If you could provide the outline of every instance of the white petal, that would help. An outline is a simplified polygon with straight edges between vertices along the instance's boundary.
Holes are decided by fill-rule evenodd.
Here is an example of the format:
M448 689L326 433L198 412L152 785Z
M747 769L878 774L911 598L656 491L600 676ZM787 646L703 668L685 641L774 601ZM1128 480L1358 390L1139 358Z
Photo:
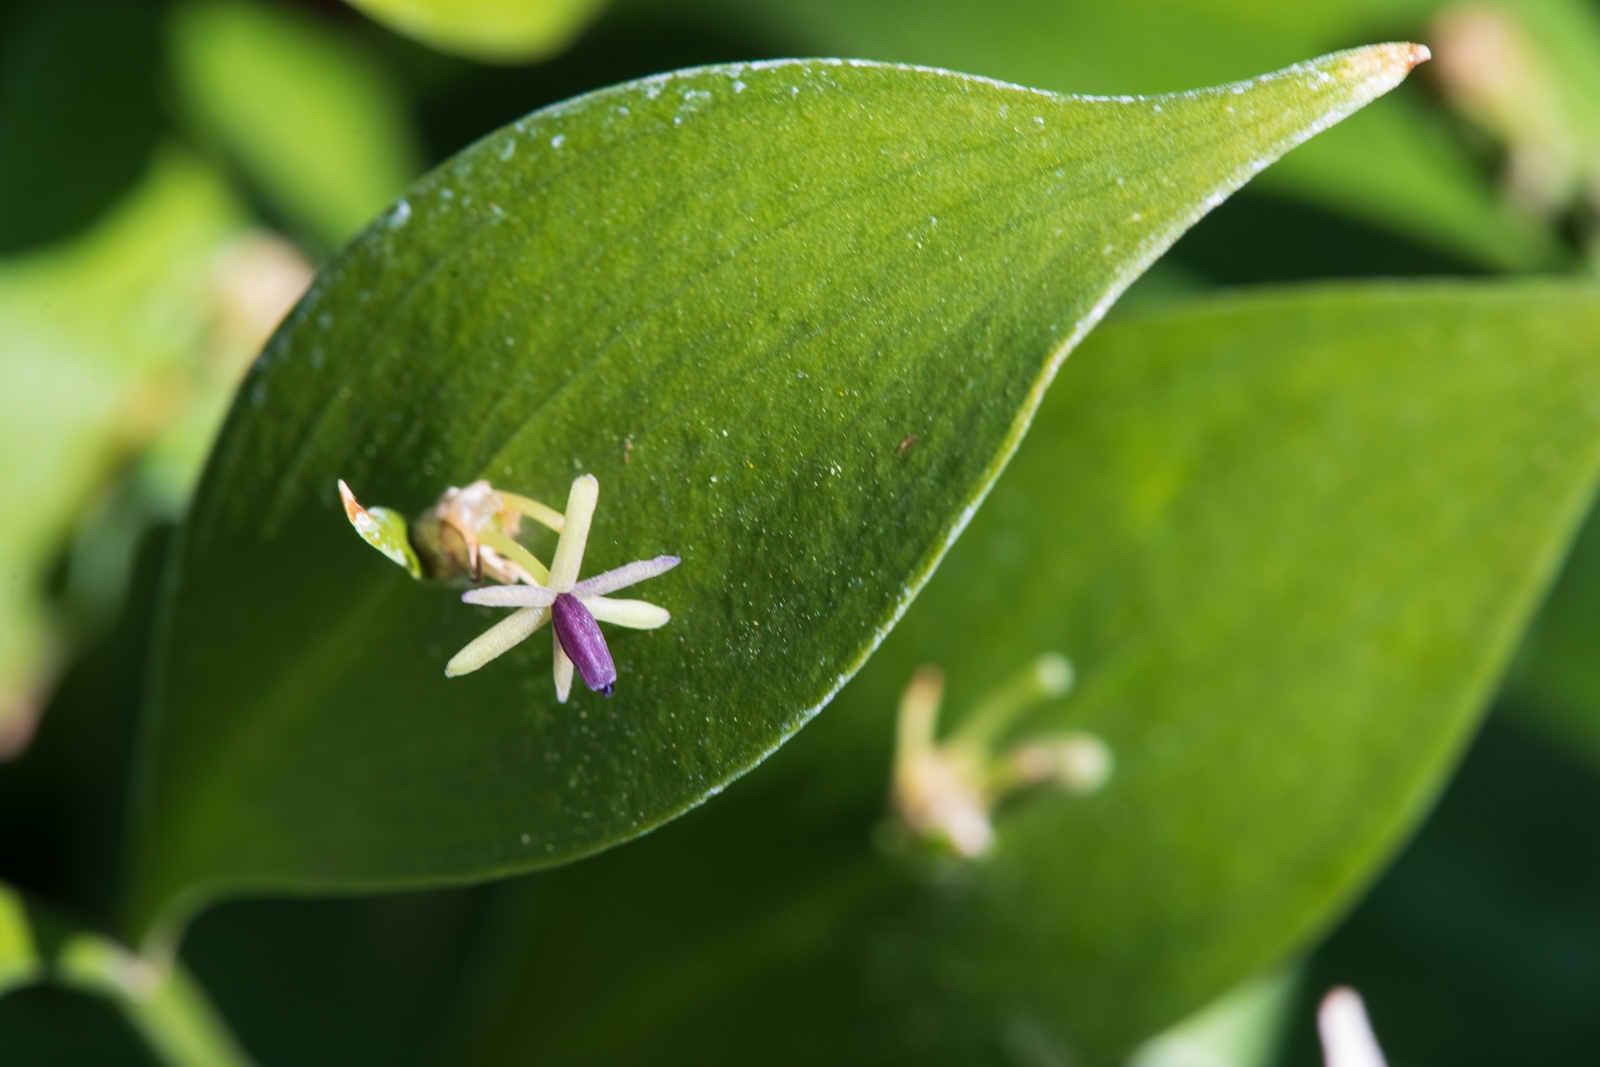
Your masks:
M574 671L574 664L565 652L558 637L552 632L554 650L553 671L554 681L559 703L566 703L569 697Z
M475 671L521 642L545 624L550 618L550 609L546 607L527 607L507 617L473 641L448 662L445 673L447 677L454 677Z
M550 567L549 587L559 592L571 591L577 580L598 494L598 481L593 475L584 475L574 480L569 496L564 523Z
M1386 1061L1371 1029L1361 996L1349 987L1339 986L1329 991L1322 1000L1318 1013L1318 1029L1323 1047L1326 1067L1386 1067Z
M605 595L628 587L646 579L660 575L679 564L680 556L662 555L649 560L638 560L577 583L571 591L581 598Z
M545 587L520 584L516 585L496 585L467 591L462 596L463 602L482 606L505 607L548 607L553 604L557 593Z
M641 600L581 597L581 601L597 620L637 629L653 629L661 627L670 621L670 614L666 609Z

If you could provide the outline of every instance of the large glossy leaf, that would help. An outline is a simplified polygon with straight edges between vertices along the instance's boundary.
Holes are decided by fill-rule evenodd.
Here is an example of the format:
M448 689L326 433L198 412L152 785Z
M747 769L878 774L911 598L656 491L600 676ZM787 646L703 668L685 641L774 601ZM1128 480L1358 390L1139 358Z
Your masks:
M836 53L949 67L1067 92L1161 92L1236 78L1351 42L1402 33L1426 42L1430 19L1444 0L1350 0L1287 4L1269 0L989 0L693 0L712 19L770 33L776 30L787 47L803 53ZM1263 179L1262 187L1334 208L1491 266L1526 268L1556 255L1550 236L1500 202L1486 169L1455 137L1451 122L1422 97L1405 92L1298 150ZM1591 108L1593 79L1600 78L1600 22L1581 0L1505 0L1499 5L1528 27L1566 96ZM677 2L630 0L635 6L682 8Z
M603 6L606 0L350 0L353 5L392 28L440 50L491 62L523 62L543 58L563 49Z
M1588 285L1348 287L1233 298L1103 327L1065 367L1010 468L906 619L824 717L716 805L631 847L531 881L528 919L540 925L486 1061L587 1063L1110 1062L1146 1037L1308 943L1362 888L1425 810L1474 726L1526 618L1588 499L1600 464L1600 365L1592 358L1600 301ZM1086 725L1112 744L1118 773L1093 799L1039 794L1000 810L995 852L953 876L929 877L881 854L871 844L888 782L897 692L918 663L944 666L953 716L1046 649L1072 656L1081 688L1019 726L1019 734Z
M1147 99L1073 99L944 72L822 60L699 69L648 79L542 111L485 140L431 175L330 265L245 382L181 536L155 685L136 925L173 918L223 889L356 889L474 878L563 862L641 833L715 793L804 724L857 669L920 587L1010 454L1060 361L1127 283L1204 211L1282 151L1396 83L1417 53L1400 44L1346 53L1221 90ZM490 619L448 589L420 586L364 546L344 522L334 484L342 475L364 499L417 515L447 486L482 477L560 505L578 470L598 475L601 497L586 572L672 551L684 564L649 589L675 616L666 630L617 637L618 696L556 705L545 638L473 675L447 681L443 664Z

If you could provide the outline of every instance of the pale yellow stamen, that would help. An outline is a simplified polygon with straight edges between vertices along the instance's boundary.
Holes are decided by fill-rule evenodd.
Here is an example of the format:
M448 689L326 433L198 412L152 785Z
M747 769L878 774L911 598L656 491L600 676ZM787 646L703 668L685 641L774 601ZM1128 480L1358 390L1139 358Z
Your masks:
M564 530L565 518L561 512L528 497L498 489L498 495L505 506L522 514L558 532Z
M478 531L478 538L481 544L497 551L526 570L536 584L546 584L550 572L525 547L508 536L490 527L486 526Z

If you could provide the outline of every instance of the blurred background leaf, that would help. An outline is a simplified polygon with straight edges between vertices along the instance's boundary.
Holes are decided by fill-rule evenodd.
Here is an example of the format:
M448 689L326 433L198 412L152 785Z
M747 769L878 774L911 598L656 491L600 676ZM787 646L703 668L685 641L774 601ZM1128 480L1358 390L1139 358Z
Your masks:
M1109 1062L1237 983L1309 946L1402 843L1448 775L1592 492L1600 453L1600 370L1589 357L1600 311L1589 284L1344 288L1232 298L1102 327L1066 365L1007 474L901 625L825 715L719 803L634 845L526 883L535 928L514 995L478 1057L496 1063L744 1062L755 1047L764 1062ZM971 707L1025 657L1054 648L1078 662L1082 691L1036 716L1021 733L1086 726L1111 742L1119 770L1104 793L1086 800L1038 796L1001 810L995 856L946 877L925 878L874 852L871 831L883 809L897 691L921 661L946 669L953 708Z
M161 73L161 5L139 0L63 0L39 5L13 1L0 5L0 257L68 238L106 215L143 176L154 155L165 123L159 100Z
M604 5L605 0L351 0L352 4L383 24L440 50L490 62L522 62L545 58L564 49Z
M1074 101L947 74L824 61L684 72L614 89L527 118L436 170L332 264L247 378L184 532L152 695L149 780L133 921L140 937L224 892L392 888L485 877L560 863L632 837L713 795L807 721L854 672L922 582L1005 460L1059 360L1125 285L1193 220L1281 151L1390 88L1410 65L1408 46L1341 54L1235 88L1139 103ZM557 707L548 674L548 637L465 680L445 680L442 664L487 622L447 591L415 585L370 555L345 526L332 486L343 476L367 499L419 514L445 486L484 477L559 504L576 471L596 472L604 487L589 571L669 551L686 559L654 592L678 617L665 632L618 638L619 694L605 705Z
M405 103L392 77L347 33L294 8L245 0L194 0L177 5L170 16L173 69L185 113L241 167L249 182L287 222L327 248L337 247L395 198L422 169L419 149Z
M136 454L162 431L205 375L217 258L243 231L243 219L225 184L191 157L174 149L159 156L145 182L104 222L71 242L0 260L0 490L13 505L0 512L0 567L7 576L0 613L0 718L13 739L26 738L39 693L60 663L62 643L46 600L48 572L85 510Z
M756 3L695 0L708 19L776 34L799 53L858 55L959 69L1059 91L1095 93L1163 92L1235 79L1309 55L1366 40L1408 38L1438 45L1434 17L1449 5L1436 0L1340 0L1331 3L1284 4L1261 0L1146 0L1114 4L1026 0L974 4L961 0L768 0ZM1529 217L1499 195L1468 141L1453 133L1453 120L1426 99L1420 85L1299 149L1263 179L1258 190L1309 201L1421 240L1486 267L1523 270L1560 261L1561 245L1544 224L1548 209ZM1600 148L1600 127L1594 121L1600 63L1600 17L1584 0L1507 0L1499 4L1461 4L1461 10L1489 9L1529 53L1522 67L1549 82L1565 109L1555 118L1556 138L1572 146L1573 179L1562 196L1578 196L1578 174ZM1527 108L1497 106L1492 137L1522 138L1528 124ZM630 0L645 11L680 7L662 0ZM1461 59L1469 67L1486 68L1476 55ZM1527 96L1525 85L1507 91Z
M1335 982L1356 984L1366 998L1376 1031L1393 1064L1449 1063L1469 1067L1522 1063L1573 1065L1590 1062L1600 1034L1593 1008L1600 985L1600 855L1593 846L1600 833L1600 787L1590 766L1508 720L1491 720L1429 823L1366 899L1308 962L1304 997L1293 1014L1296 1029L1280 1063L1287 1067L1321 1065L1311 1025L1315 996Z

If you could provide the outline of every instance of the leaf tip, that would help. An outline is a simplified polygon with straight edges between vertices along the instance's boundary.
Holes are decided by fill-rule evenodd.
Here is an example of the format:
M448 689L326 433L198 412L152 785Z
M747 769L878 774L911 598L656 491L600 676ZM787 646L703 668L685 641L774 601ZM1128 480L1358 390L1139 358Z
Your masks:
M1357 79L1373 87L1378 96L1395 87L1419 64L1431 59L1431 51L1424 44L1409 42L1388 42L1354 50L1347 54L1348 68Z

